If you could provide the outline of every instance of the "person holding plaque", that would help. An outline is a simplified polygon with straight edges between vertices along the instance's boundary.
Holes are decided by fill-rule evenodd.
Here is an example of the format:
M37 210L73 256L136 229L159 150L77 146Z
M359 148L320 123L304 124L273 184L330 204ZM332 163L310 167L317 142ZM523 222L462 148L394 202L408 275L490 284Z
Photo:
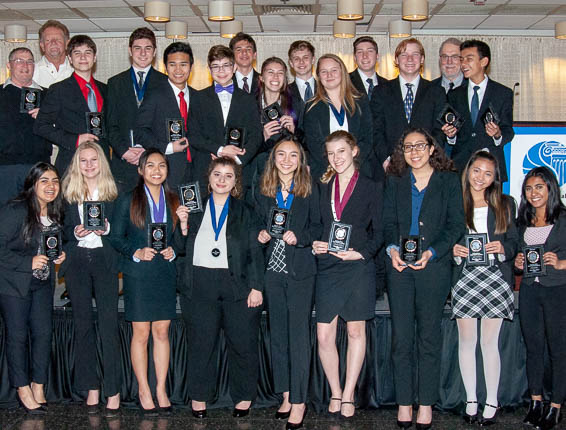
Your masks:
M412 424L414 401L418 397L417 429L430 429L432 424L432 407L440 397L438 390L440 373L441 323L443 308L450 290L452 248L465 232L465 220L459 179L453 168L453 163L445 155L441 146L426 130L410 128L403 133L388 166L384 200L383 223L386 251L390 258L386 260L388 280L388 294L392 323L392 356L396 397L398 405L397 425L402 428L409 428ZM418 368L415 388L413 372L416 361ZM415 352L415 323L417 348Z
M470 425L478 421L484 426L495 423L498 406L498 390L501 368L498 341L503 319L512 320L514 313L513 278L512 268L518 245L518 235L515 223L516 206L512 198L502 194L500 174L497 159L488 151L478 151L469 159L462 176L463 201L468 233L452 250L456 266L453 277L457 279L452 288L452 316L457 319L459 339L459 366L466 393L466 408L464 419ZM478 319L480 320L482 361L486 385L486 398L483 412L479 417L476 384L476 354Z
M320 237L321 231L318 194L313 186L306 162L305 153L297 138L283 138L275 144L269 155L260 185L260 191L256 196L258 211L265 227L259 232L257 240L267 248L265 279L265 291L268 307L274 387L275 392L283 394L283 401L276 414L277 419L288 419L287 429L301 428L306 410L310 363L310 324L314 293L316 265L311 246L313 239Z
M87 392L86 407L90 414L98 411L101 384L97 374L96 336L91 298L95 297L99 331L102 344L102 368L104 391L108 398L105 411L106 416L112 417L118 414L120 402L120 347L118 325L118 254L106 239L112 228L108 220L112 218L113 201L118 197L117 188L102 149L96 142L85 142L80 144L63 179L62 186L66 203L64 228L68 258L59 270L59 276L63 277L73 306L74 337L75 343L75 385L77 390Z
M566 209L561 201L560 187L554 172L547 167L536 167L526 174L523 184L517 222L519 230L520 250L515 260L515 268L523 274L519 296L519 313L522 331L527 351L527 378L531 399L528 412L523 422L544 430L553 428L562 420L561 407L566 395L566 311ZM545 408L543 404L543 381L545 374L545 343L549 347L551 370L551 387L550 404ZM526 247L530 247L529 256L525 256Z
M6 355L10 385L16 388L19 402L29 414L45 414L47 409L44 387L48 377L51 352L53 291L55 284L55 264L64 263L66 255L54 234L63 223L63 206L60 194L59 177L57 170L51 164L40 162L32 167L24 181L24 186L20 194L0 209L0 304L0 311L5 329Z
M174 261L176 253L170 244L178 221L176 213L178 198L175 192L171 191L167 184L169 165L166 156L155 148L149 148L141 155L138 168L139 178L137 186L131 191L119 197L115 205L112 221L112 230L108 238L116 250L122 255L121 270L123 274L125 319L132 322L133 334L131 344L131 356L132 366L138 383L139 403L142 415L154 415L158 413L149 387L147 374L148 368L147 346L150 333L153 339L153 358L157 383L156 390L159 413L167 414L171 413L171 404L167 395L166 383L169 364L170 350L168 333L171 319L176 318L176 271Z
M381 216L382 212L382 185L369 179L358 168L359 147L353 135L343 130L338 130L327 136L325 145L329 166L321 179L319 204L322 224L322 235L313 242L312 247L317 259L318 270L316 280L315 299L319 356L331 390L331 396L328 412L348 418L355 414L355 389L366 351L366 321L374 318L376 297L374 258L383 243ZM348 342L345 386L341 387L339 369L339 359L336 344L337 325L339 317L346 322Z

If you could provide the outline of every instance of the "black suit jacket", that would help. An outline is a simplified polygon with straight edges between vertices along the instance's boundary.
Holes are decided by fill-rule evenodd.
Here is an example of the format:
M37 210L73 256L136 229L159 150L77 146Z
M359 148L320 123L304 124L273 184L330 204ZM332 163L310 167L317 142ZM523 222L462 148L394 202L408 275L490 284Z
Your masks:
M472 124L468 98L468 86L461 86L448 93L448 101L465 120L456 137L456 143L452 150L452 157L458 169L462 172L473 153L483 148L487 148L498 160L502 183L508 180L504 154L504 145L510 142L514 137L513 122L513 94L512 90L488 78L487 85L475 125ZM487 135L482 117L490 105L499 117L500 121L499 125L502 135L501 145L495 146L493 138Z
M246 298L252 288L263 292L264 278L264 260L261 245L257 239L259 223L255 212L245 201L230 197L229 210L226 227L226 235L229 271L233 282L234 297L238 300ZM195 240L203 219L204 212L190 214L188 236L176 235L175 240L179 247L185 250L183 278L178 290L187 297L191 299L194 279L194 271L193 260ZM208 203L208 198L203 201Z
M108 82L107 122L108 132L108 140L112 150L111 169L116 181L128 185L134 186L138 178L137 167L125 161L121 157L131 147L130 136L130 130L135 130L138 111L137 98L131 77L131 68L128 69L110 78ZM152 68L146 78L147 84L145 96L151 93L162 84L167 83L167 76Z
M308 102L305 108L303 125L305 134L305 148L308 152L308 159L311 170L311 175L316 182L327 169L328 163L325 153L325 139L330 133L330 109L328 104L321 101L313 106L313 102ZM360 153L358 157L361 173L373 179L376 162L372 139L372 117L367 97L363 96L356 101L356 110L352 116L346 110L346 116L348 123L348 131L356 138Z
M137 118L136 127L134 131L134 141L146 148L157 148L164 153L170 141L168 136L167 119L182 119L175 93L167 81L162 82L148 94L146 94L142 103L139 108ZM186 149L182 152L173 153L166 156L168 160L170 169L168 176L168 183L174 189L179 185L192 179L193 166L197 161L189 139L189 148L191 152L192 162L187 161ZM189 87L188 117L187 126L194 111L193 105L196 92L193 88ZM185 127L185 136L188 131Z
M358 69L355 69L354 71L349 74L351 81L354 86L360 93L361 94L367 94L365 86L362 80L358 71ZM377 86L383 85L386 82L388 82L388 80L384 78L377 74L377 79L378 83Z
M415 94L410 123L406 118L399 78L394 79L376 87L373 92L370 103L373 115L374 135L374 143L380 165L391 155L401 136L407 128L423 128L431 132L440 145L444 147L445 136L441 130L441 124L436 120L446 102L446 95L443 89L432 85L428 80L421 78Z
M58 146L59 150L55 164L61 175L63 175L75 152L77 139L80 134L87 133L87 124L85 114L90 110L78 83L73 74L68 78L51 86L41 104L40 110L34 125L34 132ZM96 79L95 83L99 90L103 99L103 107L102 112L104 115L107 108L107 86ZM109 153L106 136L107 132L104 121L104 132L105 136L98 141L109 158Z

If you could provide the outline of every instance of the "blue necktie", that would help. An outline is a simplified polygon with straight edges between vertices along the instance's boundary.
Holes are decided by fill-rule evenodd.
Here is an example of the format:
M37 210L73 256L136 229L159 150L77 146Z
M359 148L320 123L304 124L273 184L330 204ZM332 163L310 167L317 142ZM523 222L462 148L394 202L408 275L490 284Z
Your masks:
M406 84L407 88L407 93L404 102L404 104L406 116L407 121L410 122L412 110L414 99L413 91L412 90L413 84L408 83Z
M90 111L93 112L98 112L97 101L95 93L90 83L86 83L86 87L88 88L87 103Z
M304 95L305 102L312 98L313 97L313 93L309 82L306 82L305 97Z
M371 78L367 78L366 81L369 85L368 90L368 98L371 99L372 92L374 88L373 79Z
M479 111L479 99L478 92L480 88L479 86L474 86L473 88L474 92L471 103L471 111L472 125L475 126Z

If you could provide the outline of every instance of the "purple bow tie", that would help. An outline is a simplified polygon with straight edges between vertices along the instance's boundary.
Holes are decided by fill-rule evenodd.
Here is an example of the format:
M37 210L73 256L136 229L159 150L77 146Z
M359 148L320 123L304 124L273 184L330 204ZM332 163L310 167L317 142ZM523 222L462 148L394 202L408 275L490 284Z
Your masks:
M234 88L234 87L233 83L225 87L224 87L217 83L215 83L215 93L219 93L223 91L226 91L230 93L231 94L233 94Z

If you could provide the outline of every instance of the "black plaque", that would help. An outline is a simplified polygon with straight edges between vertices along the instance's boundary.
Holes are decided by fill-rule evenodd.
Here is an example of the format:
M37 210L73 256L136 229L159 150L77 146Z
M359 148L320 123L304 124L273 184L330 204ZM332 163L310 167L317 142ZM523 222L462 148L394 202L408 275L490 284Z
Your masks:
M544 253L544 245L536 245L532 246L527 246L523 248L524 260L524 266L523 277L533 277L542 276L546 275L546 267L544 263L543 257Z
M245 142L246 132L246 128L236 127L227 127L225 133L225 145L233 145L238 147L243 148Z
M166 121L167 132L167 136L168 142L173 142L179 140L185 136L184 125L184 120L181 118L168 118Z
M21 90L20 113L26 113L36 108L40 108L41 90L39 89L26 87L22 87Z
M483 233L479 233L477 234L469 234L465 236L465 245L468 249L468 255L466 258L466 264L469 266L485 266L489 265L489 258L485 248L485 246L487 243L487 234Z
M328 251L337 252L348 251L349 247L350 236L351 236L352 225L338 222L333 222L331 226L328 244Z
M61 229L52 229L50 230L44 231L41 233L40 254L48 257L52 261L57 259L62 253L62 248Z
M167 248L167 223L150 223L148 226L148 247L152 248L159 252Z
M86 230L105 230L105 219L104 202L100 201L85 201L83 204L83 225Z
M100 112L86 112L85 114L86 120L87 132L94 135L98 137L102 137L104 133L103 120L103 114Z
M437 121L443 126L447 124L451 125L458 129L460 129L465 121L462 117L450 104L446 103L443 109L437 117Z
M263 112L265 117L267 121L277 121L281 119L281 118L284 114L280 106L277 102L276 102L272 104L263 109Z
M189 183L179 186L178 188L180 203L181 205L185 206L189 209L189 213L201 212L203 211L202 202L201 198L199 185L198 181L196 182Z
M482 120L485 125L486 125L491 122L496 123L494 124L499 124L500 120L498 115L490 102L487 109L482 116Z
M267 227L267 230L270 235L275 238L281 238L290 225L290 215L289 210L276 207L272 207Z
M421 238L418 236L402 236L400 239L400 249L399 253L401 260L408 264L413 264L421 258L422 252Z

